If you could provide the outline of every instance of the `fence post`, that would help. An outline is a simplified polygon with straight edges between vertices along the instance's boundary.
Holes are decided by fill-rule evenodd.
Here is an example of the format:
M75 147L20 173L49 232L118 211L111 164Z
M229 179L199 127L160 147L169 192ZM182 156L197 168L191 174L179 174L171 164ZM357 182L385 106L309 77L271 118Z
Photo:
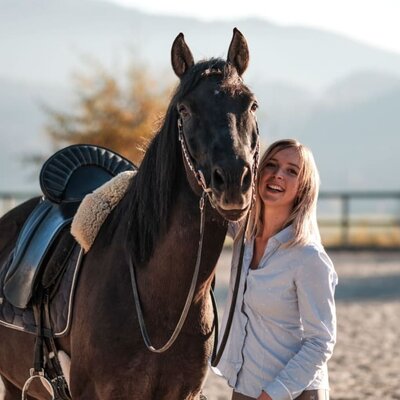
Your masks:
M348 194L343 194L340 196L341 200L341 237L342 245L346 247L349 247L350 243L349 226L350 200L350 195Z

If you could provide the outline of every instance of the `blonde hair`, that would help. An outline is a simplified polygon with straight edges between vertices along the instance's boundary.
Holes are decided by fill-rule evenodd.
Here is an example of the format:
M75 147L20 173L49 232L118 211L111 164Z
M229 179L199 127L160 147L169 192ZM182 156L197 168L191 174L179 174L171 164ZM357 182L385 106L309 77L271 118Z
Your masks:
M316 212L320 181L319 174L311 151L305 146L293 139L285 139L277 141L270 145L261 158L258 170L258 174L256 184L256 194L255 203L251 212L247 232L247 238L261 234L263 229L264 204L260 197L258 189L261 172L269 161L273 158L275 154L282 150L290 148L296 149L300 157L301 164L299 174L299 182L298 193L294 203L293 208L283 227L293 224L294 238L284 246L291 247L297 245L305 245L311 242L321 243L320 233L318 228Z

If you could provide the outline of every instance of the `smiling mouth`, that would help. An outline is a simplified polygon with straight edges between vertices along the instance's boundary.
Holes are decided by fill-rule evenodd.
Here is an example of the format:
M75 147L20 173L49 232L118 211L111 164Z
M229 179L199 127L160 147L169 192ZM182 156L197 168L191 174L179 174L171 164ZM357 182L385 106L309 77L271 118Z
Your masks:
M278 193L283 192L284 192L284 190L281 186L273 184L268 184L266 185L268 190L274 192Z

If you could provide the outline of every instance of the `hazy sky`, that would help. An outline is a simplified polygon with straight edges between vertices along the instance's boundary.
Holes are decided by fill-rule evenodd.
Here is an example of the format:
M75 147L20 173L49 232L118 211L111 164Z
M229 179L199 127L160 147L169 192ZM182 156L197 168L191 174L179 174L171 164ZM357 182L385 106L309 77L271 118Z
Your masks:
M146 12L196 17L203 20L228 19L235 19L247 17L257 17L269 20L276 23L286 25L300 25L319 28L343 34L369 44L400 53L400 0L240 0L142 0L108 0L127 6L133 7Z

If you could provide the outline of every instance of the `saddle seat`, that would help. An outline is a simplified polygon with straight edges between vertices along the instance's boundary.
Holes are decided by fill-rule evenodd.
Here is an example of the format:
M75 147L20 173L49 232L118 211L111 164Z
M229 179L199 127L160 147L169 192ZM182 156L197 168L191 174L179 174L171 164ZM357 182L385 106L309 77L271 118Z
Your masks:
M84 197L120 173L126 171L133 171L137 169L135 165L116 153L102 147L90 145L72 145L57 152L44 163L40 175L40 184L43 196L39 203L27 219L20 233L8 263L9 267L4 280L4 294L7 300L15 307L25 309L32 297L39 275L43 274L46 262L56 247L58 236L67 229ZM70 245L75 244L71 236ZM64 247L63 254L68 254ZM48 282L52 279L47 277Z

